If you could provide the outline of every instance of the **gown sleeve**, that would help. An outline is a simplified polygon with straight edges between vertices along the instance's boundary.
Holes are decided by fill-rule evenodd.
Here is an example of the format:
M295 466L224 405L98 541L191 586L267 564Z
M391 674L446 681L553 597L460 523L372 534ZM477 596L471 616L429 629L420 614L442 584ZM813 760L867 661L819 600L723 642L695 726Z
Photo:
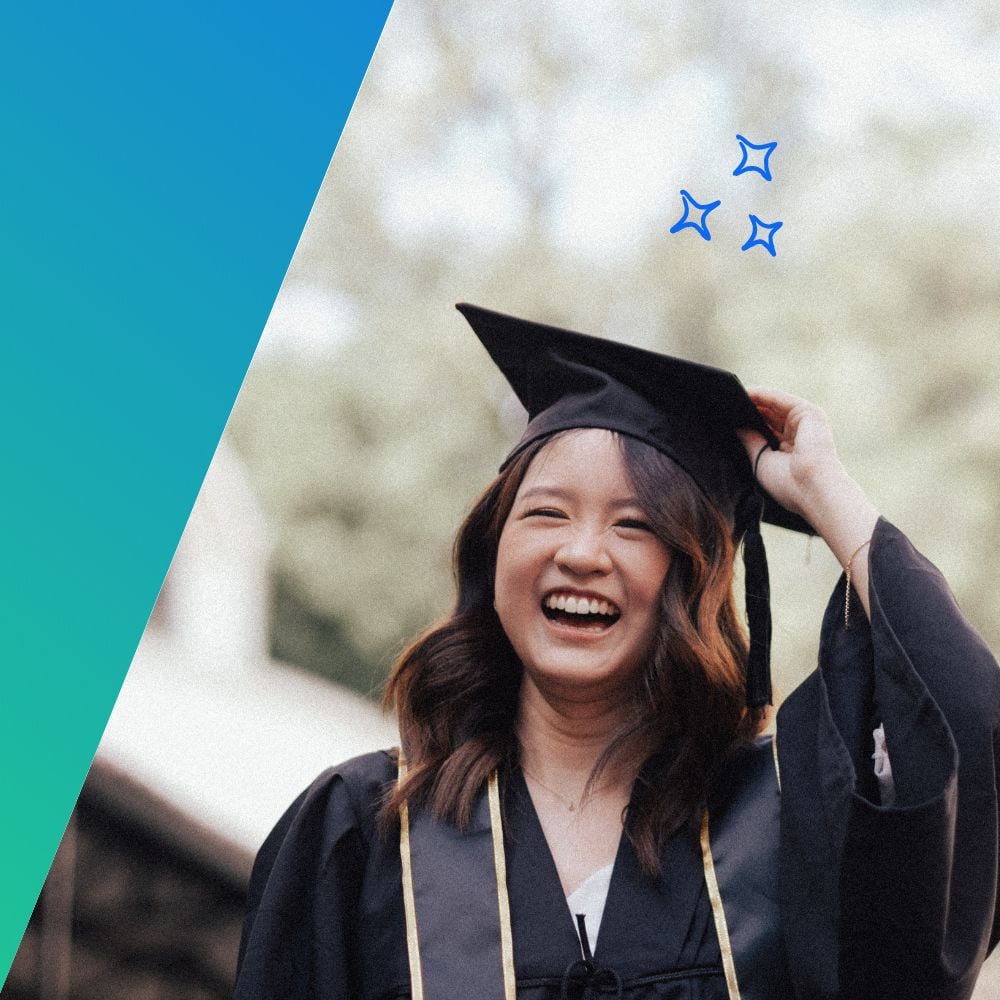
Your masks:
M358 785L377 784L371 772L387 770L388 757L375 753L324 772L292 803L260 849L253 868L238 961L235 991L235 1000L314 1000L319 997L348 997L357 995L353 940L370 833L376 802L359 801Z
M998 862L997 732L1000 725L1000 670L982 640L962 616L943 578L898 530L882 518L876 527L869 553L870 628L855 600L855 619L845 628L843 617L845 581L842 577L823 618L818 669L786 700L777 717L782 793L780 888L786 944L797 993L804 1000L864 1000L889 997L965 1000L971 995L979 969L1000 931L997 913ZM871 765L872 729L883 721L895 788L895 802L883 807Z

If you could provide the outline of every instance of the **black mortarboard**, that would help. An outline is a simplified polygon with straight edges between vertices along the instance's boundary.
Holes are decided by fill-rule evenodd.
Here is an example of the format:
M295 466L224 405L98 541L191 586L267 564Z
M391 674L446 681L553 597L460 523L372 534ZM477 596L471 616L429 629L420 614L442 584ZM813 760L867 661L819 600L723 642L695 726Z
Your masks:
M771 701L769 660L771 629L767 564L758 524L761 520L813 534L807 522L773 502L760 489L736 429L757 429L774 449L779 443L734 374L720 369L506 315L463 303L458 306L528 412L529 422L522 438L500 467L504 467L531 442L561 430L583 427L605 428L637 438L670 457L687 472L703 492L735 525L736 537L743 540L748 621L751 639L747 670L747 700L750 707L759 707Z

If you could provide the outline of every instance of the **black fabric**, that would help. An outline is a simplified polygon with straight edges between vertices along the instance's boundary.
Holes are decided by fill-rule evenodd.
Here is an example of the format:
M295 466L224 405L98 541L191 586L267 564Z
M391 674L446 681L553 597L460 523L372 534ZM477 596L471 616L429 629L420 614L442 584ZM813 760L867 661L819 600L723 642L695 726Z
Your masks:
M743 552L745 603L750 640L746 664L746 702L749 708L761 708L772 703L772 689L770 667L770 654L772 635L772 622L770 608L770 586L768 565L759 523L761 503L761 496L755 490L743 504L753 511L742 522L747 525L743 540Z
M415 919L419 932L423 995L441 1000L448 997L463 998L475 996L480 1000L505 1000L500 915L496 885L493 835L488 797L484 789L476 804L468 827L463 832L425 811L415 810L408 824ZM462 919L456 920L456 913L462 913Z
M736 432L740 427L757 430L774 449L779 444L734 373L710 366L460 303L458 307L528 412L529 423L519 443L506 458L501 468L533 441L561 430L584 427L609 429L640 439L678 462L720 510L734 518L742 500L755 489L753 470ZM805 520L768 499L762 512L766 521L798 531L815 533Z
M876 526L869 557L872 622L843 627L844 578L831 598L823 624L819 669L785 701L778 715L778 743L782 777L782 899L789 960L801 998L966 1000L982 962L997 938L998 839L996 734L1000 725L1000 672L992 655L961 615L943 578L884 518ZM880 807L871 777L871 725L882 718L897 792L893 808Z
M968 1000L981 962L997 938L997 731L1000 724L1000 670L981 640L964 621L941 577L887 521L878 522L869 555L872 626L857 611L853 628L843 628L843 579L832 597L823 625L819 669L785 701L777 721L781 769L779 892L781 933L787 959L764 959L780 967L754 970L760 983L773 973L774 1000L791 995L782 981L790 974L797 1000ZM410 995L397 837L378 838L374 820L385 786L396 778L394 759L380 752L326 772L292 805L260 851L254 870L236 989L237 1000L379 1000ZM620 845L593 962L621 978L626 999L725 1000L727 993L697 844L684 832L666 844L661 881L645 879L626 840ZM565 971L583 955L547 844L519 773L503 781L505 841L519 999L550 1000L560 996ZM749 775L736 760L710 802L710 813L746 852L746 892L766 895L766 856L779 831L760 833L767 807L754 795L745 807L738 804ZM883 718L898 794L894 808L880 807L871 773L871 726Z
M716 878L724 905L730 941L734 956L741 1000L791 1000L793 993L791 979L775 970L787 970L778 889L780 796L771 739L761 738L752 746L741 748L736 758L725 768L709 800L709 834Z
M379 838L374 820L384 788L396 779L395 759L387 752L361 757L324 773L288 810L264 845L255 864L236 987L236 1000L315 1000L344 997L353 1000L375 1000L410 996L398 837ZM632 848L622 838L594 956L594 967L621 979L623 1000L724 1000L728 997L697 845L686 833L674 838L664 850L664 877L655 883L642 875ZM505 846L518 993L520 1000L554 1000L561 995L567 970L583 958L580 942L547 844L522 777L516 770L504 783ZM581 1000L589 985L585 975L566 981L570 1000Z
M531 443L559 431L577 428L604 428L636 438L664 453L686 471L709 500L733 522L736 541L744 540L750 644L747 668L747 704L757 709L771 702L770 660L771 626L766 556L759 530L760 519L806 533L814 533L807 521L781 507L761 491L736 430L746 428L758 431L774 449L779 443L737 377L728 371L460 303L458 307L528 412L529 421L522 438L506 458L501 469Z

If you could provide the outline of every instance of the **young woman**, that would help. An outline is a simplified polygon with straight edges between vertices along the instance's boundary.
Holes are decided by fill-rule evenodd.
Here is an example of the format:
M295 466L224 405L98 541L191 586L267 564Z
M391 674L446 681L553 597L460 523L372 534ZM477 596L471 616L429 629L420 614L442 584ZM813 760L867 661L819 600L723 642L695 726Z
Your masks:
M606 996L684 1000L967 997L997 932L996 730L1000 719L1000 673L988 650L963 620L940 576L876 510L842 467L821 410L785 392L744 390L729 373L465 306L462 310L529 410L529 428L464 524L456 542L457 601L453 614L411 646L397 664L387 691L399 714L403 750L368 755L327 771L294 803L261 850L254 873L236 991L238 998L574 998ZM758 523L765 519L821 535L845 569L822 624L820 666L778 712L777 741L759 737L769 696L767 577ZM734 558L744 548L749 643L732 592Z

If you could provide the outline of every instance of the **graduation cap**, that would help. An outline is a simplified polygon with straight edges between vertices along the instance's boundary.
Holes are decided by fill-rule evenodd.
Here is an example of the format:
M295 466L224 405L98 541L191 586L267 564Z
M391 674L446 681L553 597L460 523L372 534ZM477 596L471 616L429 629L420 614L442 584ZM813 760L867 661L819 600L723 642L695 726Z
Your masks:
M747 667L747 704L755 709L771 702L770 659L771 626L767 561L759 528L760 520L811 534L815 533L805 520L775 503L760 489L736 429L756 429L775 450L780 445L736 376L724 370L460 303L458 307L528 412L529 421L523 436L501 466L501 470L532 442L560 431L575 428L604 428L639 439L670 457L689 474L700 489L734 523L737 542L742 539L750 645Z

